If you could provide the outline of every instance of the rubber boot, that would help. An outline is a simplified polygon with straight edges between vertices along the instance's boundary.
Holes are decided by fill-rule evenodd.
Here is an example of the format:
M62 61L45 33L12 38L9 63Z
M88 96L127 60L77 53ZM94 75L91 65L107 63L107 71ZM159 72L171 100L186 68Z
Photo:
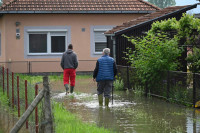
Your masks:
M68 93L69 88L68 84L63 85L65 86L66 92L66 96Z
M105 106L108 107L109 103L109 98L105 98Z
M73 93L74 89L74 86L70 86L70 93Z
M98 96L99 106L103 106L103 95L101 94L99 95Z

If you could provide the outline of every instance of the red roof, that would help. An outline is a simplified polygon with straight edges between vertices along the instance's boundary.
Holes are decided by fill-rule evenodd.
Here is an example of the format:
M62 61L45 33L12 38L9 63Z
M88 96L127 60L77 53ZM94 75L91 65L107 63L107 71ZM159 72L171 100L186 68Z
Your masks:
M5 3L0 7L0 11L153 11L161 9L149 3L142 0L9 0L11 1Z
M184 11L186 11L190 9L195 8L196 5L190 5L188 6L180 6L168 7L161 10L159 10L150 14L145 15L140 17L127 22L124 22L124 23L113 28L113 29L106 32L104 33L107 34L113 34L117 33L121 31L123 31L127 29L131 28L135 26L149 21L155 19L166 15L172 13L176 11L178 11L187 7L188 9Z

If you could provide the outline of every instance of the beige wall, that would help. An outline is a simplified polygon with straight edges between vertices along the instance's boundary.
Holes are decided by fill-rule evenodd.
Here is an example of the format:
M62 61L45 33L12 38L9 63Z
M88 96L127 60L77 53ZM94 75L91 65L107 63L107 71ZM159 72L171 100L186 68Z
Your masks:
M90 47L90 27L97 25L118 25L130 20L145 14L7 14L0 18L0 28L2 36L1 49L2 47L0 61L12 61L10 62L17 61L60 61L60 57L57 58L27 59L24 58L24 27L29 26L71 26L71 42L74 46L74 50L77 54L79 60L95 60L99 57L91 57ZM35 71L51 71L49 72L56 71L62 71L58 63L51 63L51 68L45 62L42 69L37 65L33 65L32 70ZM80 61L78 71L93 71L96 61ZM16 39L16 28L19 28L21 34L20 39ZM12 68L18 69L23 68L28 68L24 67L17 68L16 62L15 64L14 62ZM18 26L15 25L15 22L20 22L20 25ZM83 28L85 28L85 32L80 31Z

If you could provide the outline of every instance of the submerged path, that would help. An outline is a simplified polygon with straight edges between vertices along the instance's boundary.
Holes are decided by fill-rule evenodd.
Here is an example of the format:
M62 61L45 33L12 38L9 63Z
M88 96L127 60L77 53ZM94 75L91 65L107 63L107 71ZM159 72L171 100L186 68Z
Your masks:
M53 98L58 101L63 102L67 109L71 112L78 115L83 121L93 123L101 127L102 126L111 130L121 133L170 133L168 132L177 133L177 132L184 133L200 133L200 109L187 108L176 104L168 103L162 100L155 98L148 98L141 96L135 95L133 91L128 91L114 92L114 99L113 104L110 103L110 108L99 108L98 103L96 92L96 84L90 79L79 79L76 86L75 93L66 96L63 88L62 81L53 83L51 83L52 89L54 93Z

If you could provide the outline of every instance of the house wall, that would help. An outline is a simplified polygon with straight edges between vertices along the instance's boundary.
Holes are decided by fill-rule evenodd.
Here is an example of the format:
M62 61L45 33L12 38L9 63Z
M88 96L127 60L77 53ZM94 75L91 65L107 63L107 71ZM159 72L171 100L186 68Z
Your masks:
M67 26L70 30L69 41L68 43L72 43L74 46L74 50L77 54L79 62L79 66L77 71L93 71L95 66L96 60L102 55L92 56L91 49L91 37L90 35L92 26L115 26L127 21L128 21L145 14L6 14L0 18L0 28L2 40L1 41L1 53L0 60L2 62L10 62L6 65L15 72L25 72L25 73L29 71L34 72L61 72L60 63L61 55L52 56L26 56L27 48L24 34L27 27L54 27L58 26L63 27ZM20 29L20 39L16 39L16 29ZM16 22L20 22L20 24L16 26ZM86 28L83 33L82 28Z

